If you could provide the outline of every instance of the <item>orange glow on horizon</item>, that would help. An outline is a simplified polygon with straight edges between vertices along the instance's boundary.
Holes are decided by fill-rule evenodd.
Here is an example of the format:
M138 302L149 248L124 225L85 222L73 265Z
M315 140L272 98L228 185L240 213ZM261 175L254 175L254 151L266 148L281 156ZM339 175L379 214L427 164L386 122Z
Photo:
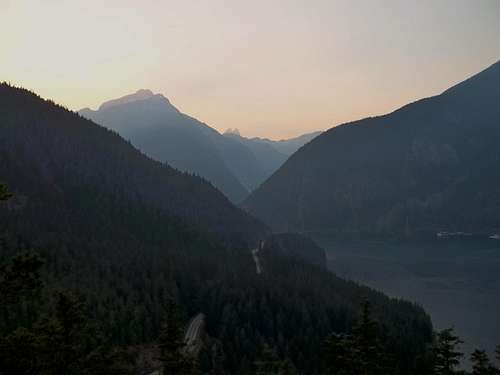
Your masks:
M0 79L22 86L75 110L85 107L95 108L104 101L146 88L165 95L178 108L217 129L238 128L243 136L285 138L317 130L323 130L343 122L388 112L419 98L437 94L500 59L500 4L488 1L423 1L418 3L372 0L353 2L345 0L329 1L231 1L217 0L201 2L111 0L104 2L93 0L80 1L74 0L0 0Z

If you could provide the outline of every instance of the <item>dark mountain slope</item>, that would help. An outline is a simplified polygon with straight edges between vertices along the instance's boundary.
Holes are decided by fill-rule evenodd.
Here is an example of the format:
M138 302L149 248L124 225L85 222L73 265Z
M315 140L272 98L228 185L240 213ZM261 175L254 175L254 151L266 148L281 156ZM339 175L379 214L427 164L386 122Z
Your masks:
M292 259L298 259L323 269L327 269L327 259L325 251L316 244L313 240L308 237L300 235L296 233L281 233L268 236L259 252L264 253L269 249L277 253L284 255L284 257Z
M385 116L365 119L333 128L318 137L298 151L271 178L249 197L245 204L248 209L276 229L323 230L410 234L442 230L484 232L496 231L500 225L500 62L486 70L437 96L417 101Z
M65 200L71 191L98 190L118 200L133 200L147 207L158 209L164 214L178 218L223 237L252 239L260 231L264 231L264 226L232 205L222 194L201 178L193 177L147 158L116 134L60 107L52 105L25 91L2 85L0 89L1 104L0 111L0 156L2 160L2 175L14 191L29 197L36 196L41 190L50 193L54 200Z
M184 171L195 173L209 180L229 197L233 202L239 202L247 195L249 190L254 187L256 179L261 180L264 172L260 170L259 166L252 153L240 144L221 136L218 132L207 125L193 118L182 113L170 103L168 99L159 94L154 95L150 90L140 90L136 93L104 103L96 112L86 108L80 111L81 115L118 132L123 137L130 140L134 145L149 156L159 161L168 163L174 167Z
M55 290L70 289L84 296L89 307L88 314L109 344L124 347L151 342L156 339L168 298L174 298L182 307L187 317L202 311L207 317L207 333L223 343L226 369L231 373L243 374L252 373L252 364L265 341L276 348L281 357L290 357L303 374L318 374L321 342L331 331L348 332L356 319L359 304L366 298L373 304L375 315L384 328L384 343L397 360L403 374L415 374L416 358L422 354L431 337L431 322L422 309L405 302L392 300L381 294L338 278L326 270L302 262L299 257L286 258L285 242L279 242L279 249L273 251L271 240L262 255L264 271L258 276L247 244L265 235L265 228L233 206L222 195L203 180L184 174L145 157L114 133L21 89L0 85L0 180L6 182L15 195L10 201L0 204L0 264L14 254L34 248L45 261L43 279L46 285L40 298L14 311L0 303L0 336L20 325L31 327L37 319L50 312L51 295Z

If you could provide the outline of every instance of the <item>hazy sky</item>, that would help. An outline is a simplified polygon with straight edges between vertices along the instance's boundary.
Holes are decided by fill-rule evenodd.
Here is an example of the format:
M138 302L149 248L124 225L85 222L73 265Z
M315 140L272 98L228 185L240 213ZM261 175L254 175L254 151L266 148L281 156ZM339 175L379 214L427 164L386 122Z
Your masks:
M357 1L353 0L266 1L210 0L203 1L135 0L0 0L0 79L24 86L75 110L88 106L94 108L104 101L144 88L163 93L181 110L220 130L237 127L243 135L281 138L319 129L325 129L343 122L390 111L409 101L438 93L500 59L500 0Z

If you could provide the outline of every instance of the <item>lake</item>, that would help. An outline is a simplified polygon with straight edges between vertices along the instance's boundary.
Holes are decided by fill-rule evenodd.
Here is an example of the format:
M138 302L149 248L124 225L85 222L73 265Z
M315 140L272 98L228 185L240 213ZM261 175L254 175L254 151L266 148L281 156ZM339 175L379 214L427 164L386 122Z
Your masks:
M314 239L326 250L330 270L342 277L356 281L382 291L392 297L399 297L413 301L424 307L431 317L436 330L454 326L457 334L465 341L463 348L468 354L474 348L485 349L492 353L496 344L500 344L500 241L491 239L465 238L455 238L415 241L341 239L335 236L324 234L314 234Z

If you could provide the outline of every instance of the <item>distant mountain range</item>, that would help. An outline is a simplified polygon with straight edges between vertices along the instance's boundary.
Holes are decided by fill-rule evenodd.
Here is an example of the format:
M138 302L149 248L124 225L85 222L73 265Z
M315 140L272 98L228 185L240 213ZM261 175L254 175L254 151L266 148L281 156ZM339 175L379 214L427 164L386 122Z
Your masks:
M294 153L305 144L309 142L323 132L321 131L314 131L316 132L307 133L293 138L280 140L276 141L265 138L251 138L250 140L258 142L266 143L271 145L279 152L288 156L292 155Z
M245 201L244 206L276 230L316 231L321 230L385 234L412 235L442 231L492 233L500 229L500 61L487 69L438 95L409 104L387 115L365 119L335 127L323 133L299 150Z
M211 127L181 112L171 104L169 100L160 94L154 94L149 90L140 90L133 94L105 102L96 111L86 108L79 111L82 116L117 132L147 155L161 162L166 162L177 169L202 176L211 182L234 202L241 202L251 191L257 187L282 164L293 150L301 146L300 139L276 142L265 140L261 142L233 136L223 136Z
M290 139L276 141L264 138L250 138L242 137L237 129L229 129L222 135L237 141L249 149L253 154L259 163L261 168L265 171L265 175L266 179L274 173L287 159L291 155L304 145L321 133L321 131L306 134ZM261 181L256 187L264 181Z

